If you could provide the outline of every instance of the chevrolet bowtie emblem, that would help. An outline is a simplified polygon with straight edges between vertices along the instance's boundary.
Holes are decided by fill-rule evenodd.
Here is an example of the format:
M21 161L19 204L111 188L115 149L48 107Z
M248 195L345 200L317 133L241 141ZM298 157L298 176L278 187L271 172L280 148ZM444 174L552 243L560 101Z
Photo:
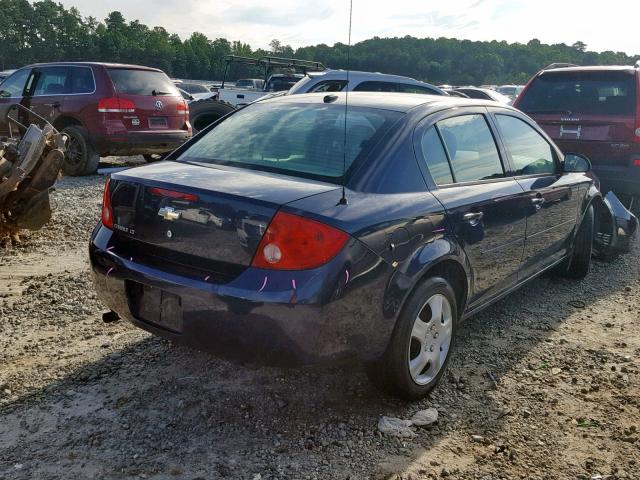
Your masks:
M173 221L179 219L181 215L181 211L177 211L172 207L163 207L158 211L158 215L162 217L164 220Z

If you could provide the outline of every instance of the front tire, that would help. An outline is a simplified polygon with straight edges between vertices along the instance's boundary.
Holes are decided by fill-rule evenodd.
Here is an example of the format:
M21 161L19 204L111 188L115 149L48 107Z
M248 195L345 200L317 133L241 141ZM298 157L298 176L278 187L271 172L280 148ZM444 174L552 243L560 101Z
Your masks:
M564 276L574 279L582 279L590 272L591 260L593 249L594 223L594 210L591 204L585 213L584 217L574 240L573 250L571 256L568 261L568 267L564 273Z
M76 176L89 175L96 172L99 162L100 157L91 144L88 137L88 132L84 127L76 125L65 127L62 131L68 138L65 155L62 168L64 174L70 176Z
M439 383L446 369L454 343L458 315L455 292L447 280L440 277L432 277L419 284L408 299L399 317L391 340L383 357L380 361L368 365L367 373L374 384L390 394L409 400L417 400L423 398Z

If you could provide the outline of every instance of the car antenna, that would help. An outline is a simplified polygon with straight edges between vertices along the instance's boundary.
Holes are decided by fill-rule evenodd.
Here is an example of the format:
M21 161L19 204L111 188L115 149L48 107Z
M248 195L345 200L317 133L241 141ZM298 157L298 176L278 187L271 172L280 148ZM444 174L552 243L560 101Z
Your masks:
M346 184L346 163L347 131L348 98L350 70L350 58L351 42L352 22L353 0L350 0L349 21L348 39L347 60L345 95L345 105L344 126L343 149L343 164L342 187L342 195L338 204L343 205L347 205L345 182Z

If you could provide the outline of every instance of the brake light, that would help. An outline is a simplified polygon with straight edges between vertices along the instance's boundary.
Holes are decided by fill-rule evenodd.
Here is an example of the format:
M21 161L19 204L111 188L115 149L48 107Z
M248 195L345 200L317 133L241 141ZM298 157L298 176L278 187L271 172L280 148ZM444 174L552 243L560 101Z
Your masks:
M634 159L633 161L633 165L637 167L640 167L640 159Z
M178 113L182 113L186 115L188 115L189 111L188 103L183 99L177 104L177 109Z
M283 270L299 270L315 268L326 263L337 255L349 238L348 234L325 224L296 215L278 212L272 220L262 238L252 262L252 266L260 268Z
M129 100L116 97L107 97L99 100L98 105L98 111L102 113L131 113L135 112L135 106L134 102Z
M114 224L113 217L113 213L111 205L110 186L110 178L108 178L105 183L103 195L102 211L101 216L102 224L109 229L113 229Z
M166 197L173 199L189 201L196 202L200 199L197 195L189 193L185 193L177 191L160 188L155 187L149 189L151 194Z

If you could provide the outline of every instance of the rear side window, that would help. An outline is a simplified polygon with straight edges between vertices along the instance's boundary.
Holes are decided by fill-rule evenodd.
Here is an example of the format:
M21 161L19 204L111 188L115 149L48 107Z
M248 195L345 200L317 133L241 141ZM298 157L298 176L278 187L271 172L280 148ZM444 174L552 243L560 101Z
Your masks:
M405 93L424 94L441 95L438 91L430 88L418 85L406 84L400 83L396 83L396 91L401 93Z
M513 161L516 171L516 175L554 174L556 170L554 155L550 145L544 138L529 125L517 118L506 115L496 115L496 117L503 141Z
M178 96L180 95L176 88L167 75L162 72L148 70L128 69L108 69L108 72L118 93L129 95L147 96L160 95L169 95Z
M354 91L379 92L396 92L396 83L377 81L366 81L361 83L354 88Z
M30 69L24 69L16 72L4 80L0 86L0 97L4 98L11 97L22 97L26 81L31 71Z
M95 83L91 68L87 67L70 67L71 77L71 86L70 93L75 94L84 94L93 93L95 90Z
M443 146L438 133L434 127L430 127L424 134L421 141L422 152L429 171L434 181L438 185L454 183L449 163Z
M457 116L436 123L444 141L453 170L454 182L470 182L500 178L504 177L504 171L494 138L484 116L479 114Z
M39 69L39 76L35 87L34 96L51 95L63 95L68 92L67 83L69 78L70 68L65 66L59 66L57 67L46 67Z
M535 79L525 93L519 103L519 108L526 113L558 113L635 116L636 94L636 86L635 75L630 73L614 71L604 71L602 72L548 72Z
M309 92L338 92L342 91L347 84L347 80L328 80L319 83L310 89Z
M345 152L345 109L342 105L257 103L234 113L195 143L181 155L180 160L204 164L225 164L252 169L285 173L290 175L313 178L335 182L343 176L343 160L347 170L358 158L364 158L377 141L403 113L369 108L350 107L348 111L346 146Z

